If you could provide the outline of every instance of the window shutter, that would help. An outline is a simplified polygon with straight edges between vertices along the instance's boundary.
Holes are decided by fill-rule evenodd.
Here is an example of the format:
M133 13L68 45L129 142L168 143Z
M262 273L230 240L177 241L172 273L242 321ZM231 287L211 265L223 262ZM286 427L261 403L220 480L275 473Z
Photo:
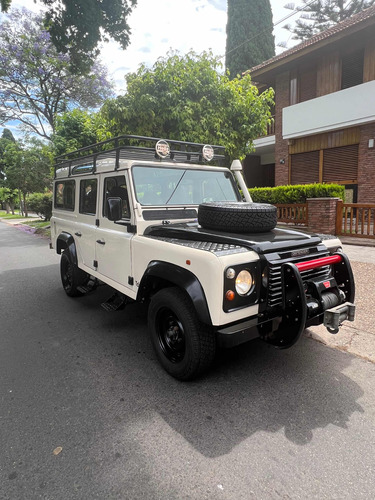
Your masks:
M357 182L358 162L358 144L355 145L352 145L324 150L323 157L323 182Z
M319 182L319 151L308 152L295 154L291 156L291 184L304 184L315 183Z
M363 49L347 54L342 57L342 79L341 88L344 89L352 87L363 83L364 54L364 50Z

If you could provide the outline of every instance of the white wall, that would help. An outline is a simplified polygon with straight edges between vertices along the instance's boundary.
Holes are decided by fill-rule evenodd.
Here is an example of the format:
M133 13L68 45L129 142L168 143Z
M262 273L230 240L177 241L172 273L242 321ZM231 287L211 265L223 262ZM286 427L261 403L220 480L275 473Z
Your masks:
M357 86L284 108L283 113L282 130L284 139L296 138L340 129L367 123L375 121L375 81L370 81Z

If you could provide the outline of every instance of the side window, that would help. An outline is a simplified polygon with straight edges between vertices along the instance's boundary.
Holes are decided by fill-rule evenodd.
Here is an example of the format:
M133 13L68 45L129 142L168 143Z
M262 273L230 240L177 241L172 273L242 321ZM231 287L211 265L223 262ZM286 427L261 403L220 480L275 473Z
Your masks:
M74 211L75 205L75 180L68 180L64 181L56 182L55 185L54 207L60 209Z
M85 179L80 181L80 195L79 212L84 214L93 215L97 214L96 213L97 187L97 179Z
M122 219L130 219L130 212L127 188L125 180L125 176L117 176L115 177L106 177L104 183L103 209L103 216L107 218L107 199L111 197L121 198L122 202Z

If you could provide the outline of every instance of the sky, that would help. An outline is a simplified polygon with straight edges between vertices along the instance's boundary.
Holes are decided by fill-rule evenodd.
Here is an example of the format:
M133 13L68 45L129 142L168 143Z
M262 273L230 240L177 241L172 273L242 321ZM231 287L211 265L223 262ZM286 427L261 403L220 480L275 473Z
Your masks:
M101 60L108 68L110 78L115 82L115 91L117 95L125 93L126 88L124 76L128 73L136 71L142 62L150 67L156 62L159 57L164 57L172 50L176 50L183 55L190 50L200 53L211 49L216 56L223 56L222 62L225 63L226 28L227 18L227 0L139 0L128 20L131 29L130 44L124 52L116 42L104 43L101 49ZM275 42L277 54L285 50L276 45L281 42L287 42L287 49L294 44L288 31L282 28L286 23L291 23L298 18L298 13L277 25L283 19L293 12L283 7L289 0L270 0L273 16ZM37 13L41 8L41 4L32 0L12 0L12 7L24 7ZM16 122L8 122L5 127L11 129L15 136L19 135ZM294 4L296 8L302 5L302 0L296 0Z
M198 53L211 49L215 55L223 56L225 52L227 12L227 0L138 0L138 4L129 18L128 23L131 29L131 45L123 52L116 43L104 44L101 51L102 62L109 68L110 75L115 82L117 93L123 93L125 89L124 74L136 71L140 64L144 63L149 66L153 65L159 57L166 56L171 49L184 54L191 49ZM282 8L289 0L271 0L274 25L292 12L288 9ZM275 28L274 32L276 43L288 41L288 49L292 43L289 32L281 28L288 22L292 22L299 16L295 15ZM34 11L40 10L40 4L35 4L33 0L13 0L12 7L23 6ZM296 8L302 4L301 0L294 1ZM280 53L283 49L276 47L276 53Z

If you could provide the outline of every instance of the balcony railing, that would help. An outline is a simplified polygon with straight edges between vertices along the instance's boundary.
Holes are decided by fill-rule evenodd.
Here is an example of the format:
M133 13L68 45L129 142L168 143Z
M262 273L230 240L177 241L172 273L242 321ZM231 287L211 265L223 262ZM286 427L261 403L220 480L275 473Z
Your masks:
M270 119L270 123L267 124L267 129L265 133L258 138L265 137L275 135L275 115L272 115Z

